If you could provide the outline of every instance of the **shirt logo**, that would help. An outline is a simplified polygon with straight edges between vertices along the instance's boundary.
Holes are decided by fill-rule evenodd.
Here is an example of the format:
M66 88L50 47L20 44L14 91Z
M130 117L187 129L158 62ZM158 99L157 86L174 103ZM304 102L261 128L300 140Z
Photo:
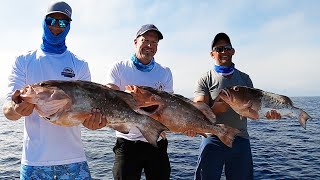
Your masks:
M65 67L61 73L61 75L65 76L63 77L67 77L71 78L75 77L75 73L74 72L71 68L67 67Z

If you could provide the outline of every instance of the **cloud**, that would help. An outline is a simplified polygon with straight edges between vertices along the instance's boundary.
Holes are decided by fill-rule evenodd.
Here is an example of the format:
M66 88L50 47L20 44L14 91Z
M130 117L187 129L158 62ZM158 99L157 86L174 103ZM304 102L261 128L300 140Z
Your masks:
M171 68L174 76L174 91L188 97L192 97L195 84L198 78L213 67L213 60L209 57L210 44L215 34L222 31L228 33L236 50L234 60L236 67L250 75L256 87L273 92L280 93L290 96L320 96L320 81L313 80L317 75L317 70L320 66L319 37L320 26L318 22L320 15L317 8L320 4L316 1L310 1L306 3L297 0L291 1L234 1L221 2L205 1L184 1L180 0L174 1L119 1L113 0L109 1L93 0L88 1L70 0L73 11L73 19L70 32L67 38L67 45L69 49L89 62L93 81L105 84L106 74L111 64L116 61L129 58L134 50L133 41L135 34L142 24L153 23L162 31L164 38L159 44L156 60L162 64ZM0 57L3 68L0 72L0 81L4 82L7 76L14 57L21 52L39 47L41 42L42 30L41 23L49 1L32 0L19 2L20 6L16 7L16 2L8 1L0 8L0 16L9 18L4 18L0 31L2 43L0 45L1 50ZM0 95L3 94L3 84L0 90ZM16 13L11 13L14 8Z

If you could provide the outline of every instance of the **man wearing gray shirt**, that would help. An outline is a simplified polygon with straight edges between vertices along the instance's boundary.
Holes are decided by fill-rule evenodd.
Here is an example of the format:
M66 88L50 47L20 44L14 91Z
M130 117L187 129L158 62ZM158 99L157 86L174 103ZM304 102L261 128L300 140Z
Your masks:
M248 131L247 133L247 118L242 117L229 107L226 103L219 100L218 95L222 88L238 85L253 87L252 81L248 75L235 68L235 65L232 61L232 57L235 53L235 50L232 46L229 36L224 33L218 33L212 42L210 55L215 61L214 68L201 76L197 83L194 95L194 102L204 102L210 106L216 115L217 122L239 129L241 133L237 135L233 143L233 147L231 148L222 143L217 136L212 135L207 138L203 138L200 147L200 151L195 176L195 180L211 180L220 179L221 177L223 167L225 167L225 174L227 179L249 180L253 178L253 163ZM275 112L270 112L267 118L274 119L279 119L280 115Z

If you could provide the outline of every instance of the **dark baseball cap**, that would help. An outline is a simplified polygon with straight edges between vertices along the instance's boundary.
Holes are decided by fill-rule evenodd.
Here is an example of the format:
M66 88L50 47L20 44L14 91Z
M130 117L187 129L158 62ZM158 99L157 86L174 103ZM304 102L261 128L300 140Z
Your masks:
M136 38L142 35L148 31L155 31L159 34L158 35L159 40L163 39L163 35L162 34L155 25L151 24L145 24L147 25L143 25L139 30L136 35Z
M227 41L231 46L232 46L229 36L225 33L221 32L217 34L213 40L211 45L211 49L213 49L217 43L218 41L223 40Z
M60 13L65 14L68 18L69 16L70 21L72 20L71 17L72 13L72 9L66 2L60 1L55 1L53 2L52 2L49 6L47 10L46 16L53 13Z

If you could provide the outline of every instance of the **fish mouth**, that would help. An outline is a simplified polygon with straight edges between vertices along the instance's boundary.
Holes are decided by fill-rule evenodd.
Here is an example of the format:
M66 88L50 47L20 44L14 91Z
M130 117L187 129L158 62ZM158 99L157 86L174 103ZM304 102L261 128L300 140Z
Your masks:
M141 107L139 107L139 110L144 112L144 114L153 114L157 112L160 108L160 105L158 104L154 105L147 106Z

